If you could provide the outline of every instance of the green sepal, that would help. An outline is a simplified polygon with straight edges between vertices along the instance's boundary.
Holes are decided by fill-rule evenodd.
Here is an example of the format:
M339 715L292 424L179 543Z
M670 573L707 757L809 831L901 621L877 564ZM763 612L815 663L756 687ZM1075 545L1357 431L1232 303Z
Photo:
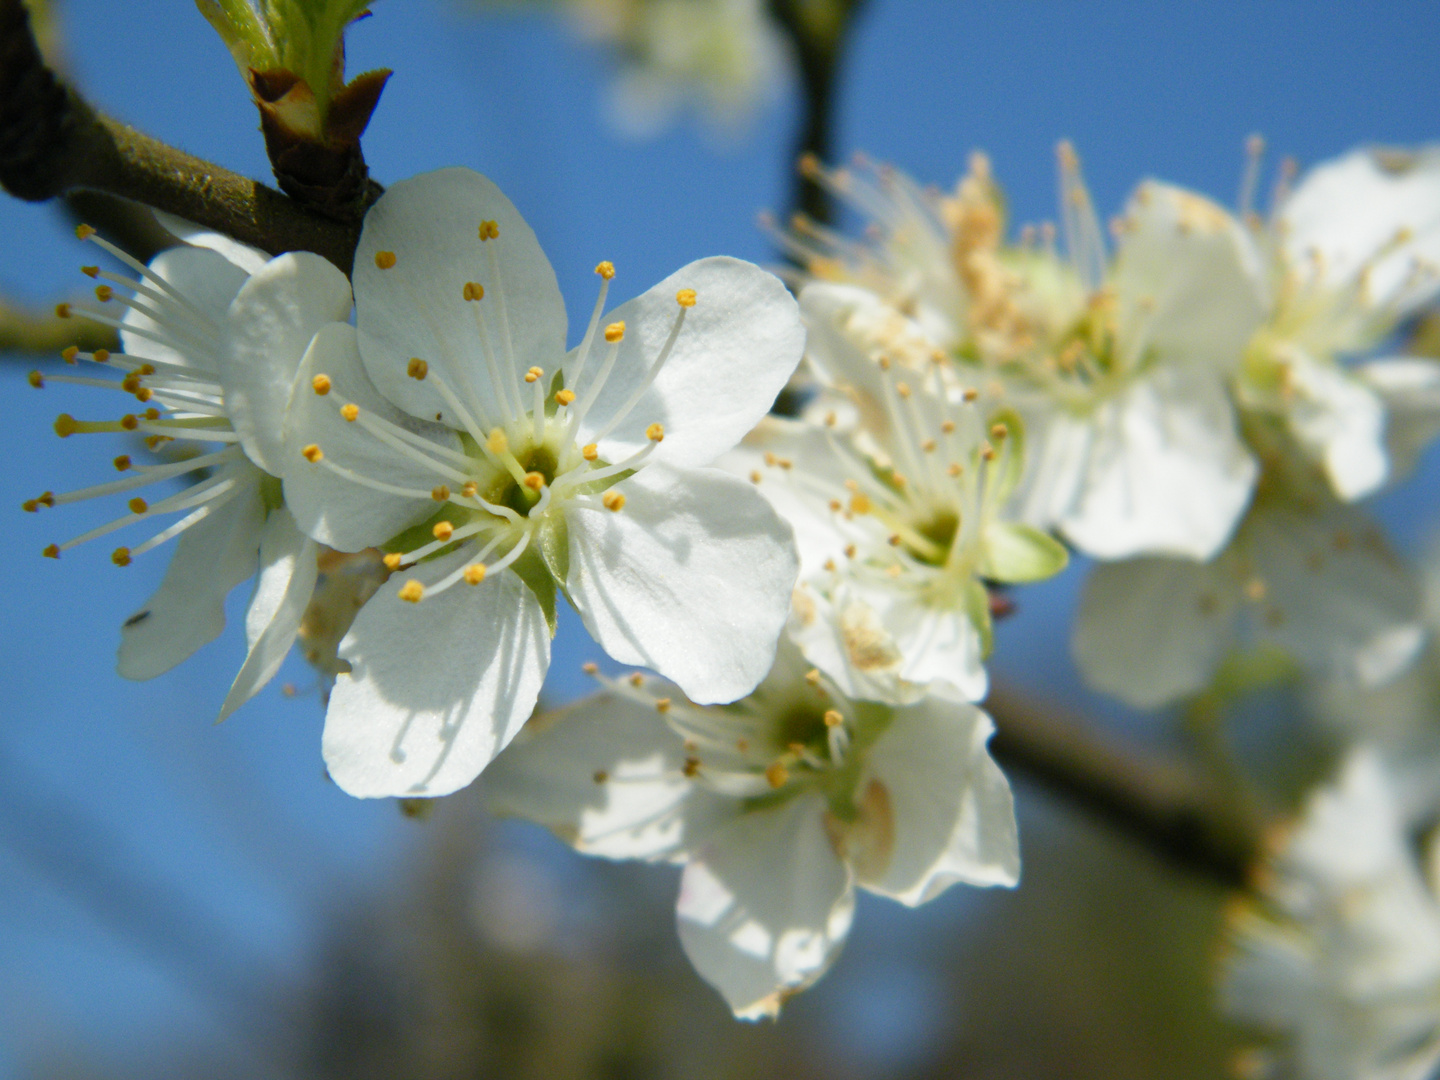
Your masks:
M965 612L981 636L982 656L987 658L993 650L993 628L990 610L990 598L988 590L980 580L971 577L966 586L965 603Z
M533 537L532 547L538 550L543 562L563 593L569 572L568 529L562 515L556 515L544 522Z
M283 482L277 477L267 474L262 477L259 487L260 496L267 515L272 512L284 506L284 499Z
M1000 582L1013 583L1043 580L1061 572L1068 565L1068 552L1064 545L1045 532L1024 524L996 522L986 531L984 560L978 568L979 576Z
M557 596L556 582L542 554L537 549L532 543L510 567L520 578L536 598L544 613L551 637L555 637L558 621L556 600Z
M559 406L555 395L564 388L564 374L562 368L557 368L552 377L544 405L544 409L546 417L553 417L558 410Z
M634 475L636 470L625 470L615 475L604 479L578 484L572 489L576 494L585 495L593 495L602 493L624 480Z

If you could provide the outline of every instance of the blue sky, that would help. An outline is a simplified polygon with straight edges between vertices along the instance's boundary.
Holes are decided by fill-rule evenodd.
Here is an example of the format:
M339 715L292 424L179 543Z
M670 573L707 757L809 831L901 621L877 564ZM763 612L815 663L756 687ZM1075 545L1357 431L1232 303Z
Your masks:
M93 483L115 450L95 438L56 442L48 427L55 414L103 404L61 387L32 393L19 363L0 366L0 388L9 393L0 499L15 577L3 596L4 714L0 730L0 963L0 1077L32 1046L65 1037L125 1054L159 1030L223 1033L223 1006L196 993L174 965L159 960L18 852L43 850L62 832L114 872L150 884L173 910L258 970L298 976L334 899L350 889L382 890L395 880L418 833L387 804L349 800L321 778L320 707L310 693L287 700L274 687L218 729L210 723L243 652L238 625L173 673L147 684L124 683L112 671L119 621L145 599L165 568L162 552L117 571L102 545L43 561L40 547L98 521L108 508L81 506L39 517L18 512L25 497ZM1074 140L1100 208L1112 212L1141 177L1157 176L1233 202L1248 134L1263 132L1274 152L1312 163L1364 142L1407 144L1440 138L1440 83L1434 77L1440 6L1429 4L990 2L868 0L840 89L838 146L893 162L925 183L952 184L972 147L987 149L1019 222L1053 213L1055 140ZM732 146L687 123L647 143L620 138L603 124L608 61L549 20L513 15L479 20L437 0L383 0L351 37L350 70L396 69L365 144L374 175L384 183L443 165L466 164L494 177L527 217L553 260L575 323L588 315L597 260L615 261L617 297L634 294L691 259L720 252L763 261L772 257L754 215L786 204L795 105L786 90ZM163 139L252 176L269 178L255 115L225 49L187 0L68 0L63 6L72 74L95 103ZM0 293L41 305L84 288L76 267L90 257L52 209L0 200ZM999 665L1019 678L1064 691L1074 688L1063 642L1076 575L1021 597L1024 613L1001 633ZM1405 539L1419 537L1436 475L1432 465L1387 511ZM557 643L555 694L576 693L578 664L594 651L573 619ZM276 681L314 682L297 664Z

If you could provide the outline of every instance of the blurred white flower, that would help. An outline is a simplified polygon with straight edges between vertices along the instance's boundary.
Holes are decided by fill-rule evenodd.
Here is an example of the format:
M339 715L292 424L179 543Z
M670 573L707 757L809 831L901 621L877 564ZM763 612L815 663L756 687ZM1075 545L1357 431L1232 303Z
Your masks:
M368 214L356 258L357 327L327 326L306 354L292 411L286 497L306 533L343 552L385 546L389 568L416 567L399 588L384 588L362 608L338 651L352 669L336 677L322 745L332 777L356 796L442 795L469 783L529 717L548 665L558 594L569 600L600 645L620 661L656 668L701 702L729 701L751 691L770 666L797 569L790 529L745 482L704 466L737 442L765 413L798 361L804 336L794 302L776 277L737 259L697 261L602 319L612 265L600 264L601 293L581 344L566 354L566 312L550 264L517 210L489 180L467 169L450 169L395 184Z
M722 462L751 482L794 527L801 558L801 588L797 593L791 632L807 656L848 694L898 702L916 699L932 681L946 681L969 700L982 700L988 687L982 660L990 646L989 596L985 582L1023 582L1048 578L1066 566L1066 551L1052 537L1001 514L1025 466L1024 432L1016 415L958 383L954 365L873 294L853 287L812 284L801 295L801 310L810 329L809 357L826 391L809 413L816 422L768 419ZM912 356L905 342L923 344Z
M777 1015L784 1001L819 978L833 961L852 921L855 885L916 907L957 883L1014 886L1019 874L1018 840L1009 785L985 749L994 725L978 707L931 696L918 704L896 707L850 699L782 639L774 670L751 696L730 706L700 708L657 679L603 679L608 691L533 721L486 773L481 791L492 810L540 822L588 855L684 863L678 908L680 940L697 971L719 990L738 1017L750 1019Z
M1258 883L1258 896L1235 906L1229 918L1229 951L1222 964L1221 995L1225 1008L1239 1021L1274 1034L1277 1044L1251 1056L1252 1074L1310 1080L1426 1080L1440 1064L1440 907L1433 878L1436 849L1429 850L1430 876L1424 874L1397 812L1386 773L1372 754L1360 749L1347 760L1337 782L1313 796L1296 830L1281 843Z
M1310 170L1291 194L1281 196L1270 221L1264 222L1244 204L1254 180L1247 181L1241 209L1260 258L1270 267L1261 293L1269 315L1247 348L1236 390L1243 407L1281 418L1295 440L1324 469L1337 496L1349 501L1374 492L1391 472L1387 441L1399 452L1401 471L1440 422L1440 363L1418 357L1388 357L1348 369L1343 362L1380 349L1401 322L1440 295L1440 148L1428 147L1415 152L1360 149ZM1252 174L1258 165L1260 145L1252 143Z
M1260 263L1240 225L1209 201L1182 189L1150 181L1140 185L1115 229L1119 239L1112 259L1073 151L1063 143L1060 150L1063 257L1049 237L1039 246L1031 234L1017 246L1005 244L1002 204L985 159L977 157L952 198L927 195L896 171L883 169L874 183L808 163L810 173L876 219L879 236L869 244L857 244L802 221L788 241L816 278L864 283L908 316L947 354L973 370L971 380L1001 387L1027 424L1032 460L1016 500L1025 521L1042 528L1056 527L1083 552L1106 560L1153 553L1205 560L1224 545L1249 500L1258 471L1242 440L1228 389L1245 345L1261 322Z
M123 319L76 307L73 313L119 329L122 353L65 351L68 363L84 360L123 377L31 376L32 384L71 383L131 394L146 408L113 421L80 421L65 413L55 422L56 433L140 432L151 450L179 451L167 462L141 465L125 453L113 460L121 479L68 493L47 493L25 504L27 511L179 481L182 490L150 501L136 494L128 501L128 514L45 550L50 556L132 524L179 512L183 517L137 545L116 548L111 560L120 566L173 538L180 537L166 576L146 605L124 623L117 670L126 678L149 679L170 669L221 632L227 592L260 570L246 619L248 655L219 713L222 720L270 680L289 650L316 578L316 544L301 533L282 501L284 422L293 380L310 338L323 324L348 317L351 306L350 284L342 273L319 256L298 251L272 259L225 237L187 230L189 244L163 251L146 267L83 225L77 234L99 245L137 274L136 280L88 266L85 273L106 282L96 286L97 299L125 307Z

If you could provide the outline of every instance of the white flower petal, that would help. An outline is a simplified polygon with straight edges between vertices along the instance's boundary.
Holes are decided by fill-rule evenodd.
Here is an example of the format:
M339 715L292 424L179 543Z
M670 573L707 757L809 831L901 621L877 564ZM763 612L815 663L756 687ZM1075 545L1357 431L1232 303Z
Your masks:
M653 457L676 466L705 466L740 440L766 413L801 359L805 336L796 303L779 279L754 264L723 256L695 261L606 316L603 322L623 321L627 327L612 374L578 430L579 441L586 444L628 402L658 357L680 311L676 292L692 288L697 296L669 356L650 388L601 444L602 454L615 461L647 445L647 425L660 421L666 434ZM593 354L586 362L588 377L594 377L601 361ZM583 376L577 391L584 394L589 379ZM574 367L574 353L566 363L567 372ZM593 347L597 353L606 348L601 341Z
M565 507L569 553L568 592L594 639L617 661L648 666L678 684L690 699L702 704L733 701L753 689L770 668L798 570L791 529L749 484L712 469L674 470L655 464L611 489L627 498L620 513L571 502Z
M300 532L292 516L283 506L272 511L266 521L259 548L260 567L255 590L246 618L247 656L222 705L218 719L222 721L248 700L274 676L289 651L314 590L317 577L317 543Z
M1249 501L1259 469L1238 435L1233 408L1221 382L1203 372L1167 367L1154 372L1105 405L1094 416L1095 433L1078 502L1062 520L1064 534L1087 554L1109 561L1139 554L1163 554L1204 560L1214 555L1226 542Z
M224 599L231 589L254 574L266 514L260 491L263 474L246 460L230 467L241 489L227 502L181 534L162 583L143 608L125 621L116 669L123 678L142 680L164 673L219 635L224 626Z
M1265 585L1266 594L1260 618L1264 633L1312 669L1363 685L1379 686L1398 676L1416 658L1426 636L1421 613L1421 586L1387 548L1369 520L1342 504L1319 514L1280 508L1260 507L1245 527L1257 577Z
M1286 420L1297 441L1322 463L1336 493L1342 500L1353 501L1372 493L1384 483L1389 467L1384 441L1385 407L1375 391L1334 363L1318 362L1302 350L1290 350L1287 354Z
M1155 708L1204 688L1233 641L1238 592L1226 555L1215 563L1201 564L1185 560L1142 558L1095 567L1086 583L1077 614L1072 645L1075 660L1087 683L1139 709Z
M862 835L879 838L880 849L852 859L860 885L914 907L929 900L955 883L1014 886L1018 881L1020 865L1017 827L1009 784L985 748L994 728L988 716L976 706L931 698L915 706L897 709L891 725L866 754L866 775L861 778L861 814L873 809L878 817L889 819L886 827L861 829Z
M414 604L400 599L395 576L360 610L339 654L353 665L351 673L337 676L326 717L321 749L332 777L341 788L355 797L440 796L468 785L519 730L532 711L549 662L550 636L541 605L514 573L500 573L473 587L463 583ZM469 562L470 553L463 549L407 572L409 577L432 583Z
M272 258L265 252L240 242L228 236L207 229L180 217L158 210L151 210L160 225L187 245L216 251L247 274L254 274Z
M219 372L227 412L249 458L272 475L280 475L293 464L284 453L284 420L298 366L315 333L327 323L347 321L351 305L349 280L327 260L308 252L295 252L276 257L251 276L231 303L226 322L224 361Z
M211 375L218 373L220 340L229 306L248 277L247 273L216 252L199 248L182 246L160 252L149 264L149 269L184 296L193 310L164 318L165 327L182 327L186 337L173 342L174 347L133 332L128 328L166 334L154 319L132 307L126 311L120 335L123 350L129 355L188 368Z
M1064 519L1079 499L1086 480L1086 468L1096 432L1086 419L1061 410L1049 410L1040 414L1027 416L1027 467L1020 486L1012 500L1018 520L1037 528L1053 529Z
M1391 307L1399 318L1423 305L1440 290L1440 277L1412 279L1412 268L1417 259L1433 266L1440 262L1440 147L1429 146L1412 152L1363 147L1309 170L1281 209L1282 234L1292 268L1336 288L1350 283L1368 263L1367 295L1376 306ZM1410 237L1405 243L1396 243L1402 230Z
M386 542L407 527L432 515L439 505L429 498L413 498L368 487L303 458L302 447L317 444L329 460L357 474L388 484L427 493L437 484L437 476L421 463L394 450L357 423L344 421L339 409L344 401L450 449L457 449L460 441L450 429L414 419L389 403L374 388L360 359L354 328L340 324L328 324L315 336L300 365L289 413L286 458L294 463L285 470L285 500L303 531L319 541L342 551L354 551ZM329 376L333 389L324 396L314 393L312 380L321 374Z
M1397 479L1407 475L1413 470L1422 452L1440 433L1440 361L1421 357L1394 357L1375 360L1356 368L1355 374L1380 395L1387 410L1385 437L1390 460L1392 478Z
M466 168L448 168L395 183L368 212L356 255L353 276L362 353L372 380L386 398L414 416L433 421L438 413L455 428L460 423L431 383L407 376L410 358L422 358L464 398L495 413L501 397L489 374L476 319L485 318L502 379L509 379L535 365L549 372L563 360L568 320L555 275L534 234L507 197L487 178ZM481 241L478 228L483 220L498 223L499 239ZM484 286L484 300L467 302L462 295L467 282ZM395 255L394 267L382 270L375 261L379 251ZM492 273L487 245L494 245L503 286ZM502 330L508 318L509 346Z
M842 583L828 591L804 582L794 591L788 633L807 661L826 674L847 697L893 703L912 703L925 695L927 686L906 681L899 676L904 659L894 640L874 610Z
M685 866L677 909L681 945L699 974L719 990L739 1019L776 1017L785 999L815 981L828 968L849 929L853 913L853 893L848 872L834 853L824 825L825 806L819 795L804 795L773 809L749 812L716 832Z
M687 753L680 738L665 723L653 705L603 692L531 720L508 748L486 769L481 782L482 796L491 812L523 817L546 826L582 853L614 859L667 859L698 845L720 820L739 812L741 804L697 786L682 773Z
M923 594L856 586L854 596L874 611L879 623L890 637L901 658L896 675L905 682L922 685L938 681L950 685L969 701L982 700L988 691L988 677L983 665L984 644L980 632L959 600L952 606L941 606ZM847 618L855 615L847 611L840 614L852 657L860 652L855 646L864 633L845 626Z
M1132 364L1153 351L1162 365L1193 365L1221 374L1235 369L1249 340L1264 318L1262 264L1240 223L1213 202L1178 187L1147 181L1139 187L1129 206L1109 286L1117 303L1118 339Z

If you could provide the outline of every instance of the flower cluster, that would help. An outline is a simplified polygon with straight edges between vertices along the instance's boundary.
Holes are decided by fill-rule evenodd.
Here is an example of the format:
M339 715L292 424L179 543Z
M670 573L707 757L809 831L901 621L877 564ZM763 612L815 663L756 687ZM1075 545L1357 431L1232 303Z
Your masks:
M357 797L443 796L475 781L492 810L541 822L587 855L680 863L679 936L692 962L741 1018L768 1017L827 970L849 930L857 886L917 906L957 883L1014 886L1020 861L1010 787L988 753L987 662L1009 589L1059 574L1074 550L1097 562L1080 600L1074 654L1091 684L1145 709L1219 692L1237 669L1310 674L1335 696L1400 685L1429 638L1421 588L1357 504L1403 473L1440 426L1440 363L1418 356L1373 357L1440 289L1440 153L1356 152L1295 182L1286 170L1266 217L1252 209L1261 149L1255 146L1238 211L1157 180L1141 183L1105 237L1071 148L1060 147L1061 228L1026 229L1012 240L990 164L978 155L951 196L925 191L888 167L802 168L875 219L864 243L801 220L779 237L803 269L790 282L735 258L703 258L610 311L611 262L597 264L598 297L574 347L552 266L514 205L484 176L454 168L395 184L367 214L351 278L310 254L265 255L198 231L146 268L83 229L139 277L92 269L100 302L120 304L122 353L69 353L121 377L33 376L121 391L146 405L114 422L59 417L57 433L133 431L156 459L116 458L119 481L27 502L28 511L178 480L184 487L46 552L50 554L159 514L182 517L112 559L120 565L178 536L166 581L124 628L120 672L144 679L168 669L221 630L225 593L254 575L246 661L222 709L223 718L266 683L296 639L330 686L322 750L334 782ZM1355 889L1316 868L1342 850L1324 837L1340 812L1322 799L1269 899L1280 913L1246 921L1235 988L1264 982L1285 949L1319 971L1292 980L1335 995L1282 1017L1293 1031L1357 1008L1350 951ZM556 713L534 716L563 599L614 662L641 670L614 677L589 664L601 691ZM1383 906L1420 888L1397 854L1362 891ZM1369 765L1354 765L1337 800L1362 800ZM1391 1022L1370 1017L1379 1034L1355 1053L1390 1053ZM1336 923L1301 941L1290 925L1317 917Z

